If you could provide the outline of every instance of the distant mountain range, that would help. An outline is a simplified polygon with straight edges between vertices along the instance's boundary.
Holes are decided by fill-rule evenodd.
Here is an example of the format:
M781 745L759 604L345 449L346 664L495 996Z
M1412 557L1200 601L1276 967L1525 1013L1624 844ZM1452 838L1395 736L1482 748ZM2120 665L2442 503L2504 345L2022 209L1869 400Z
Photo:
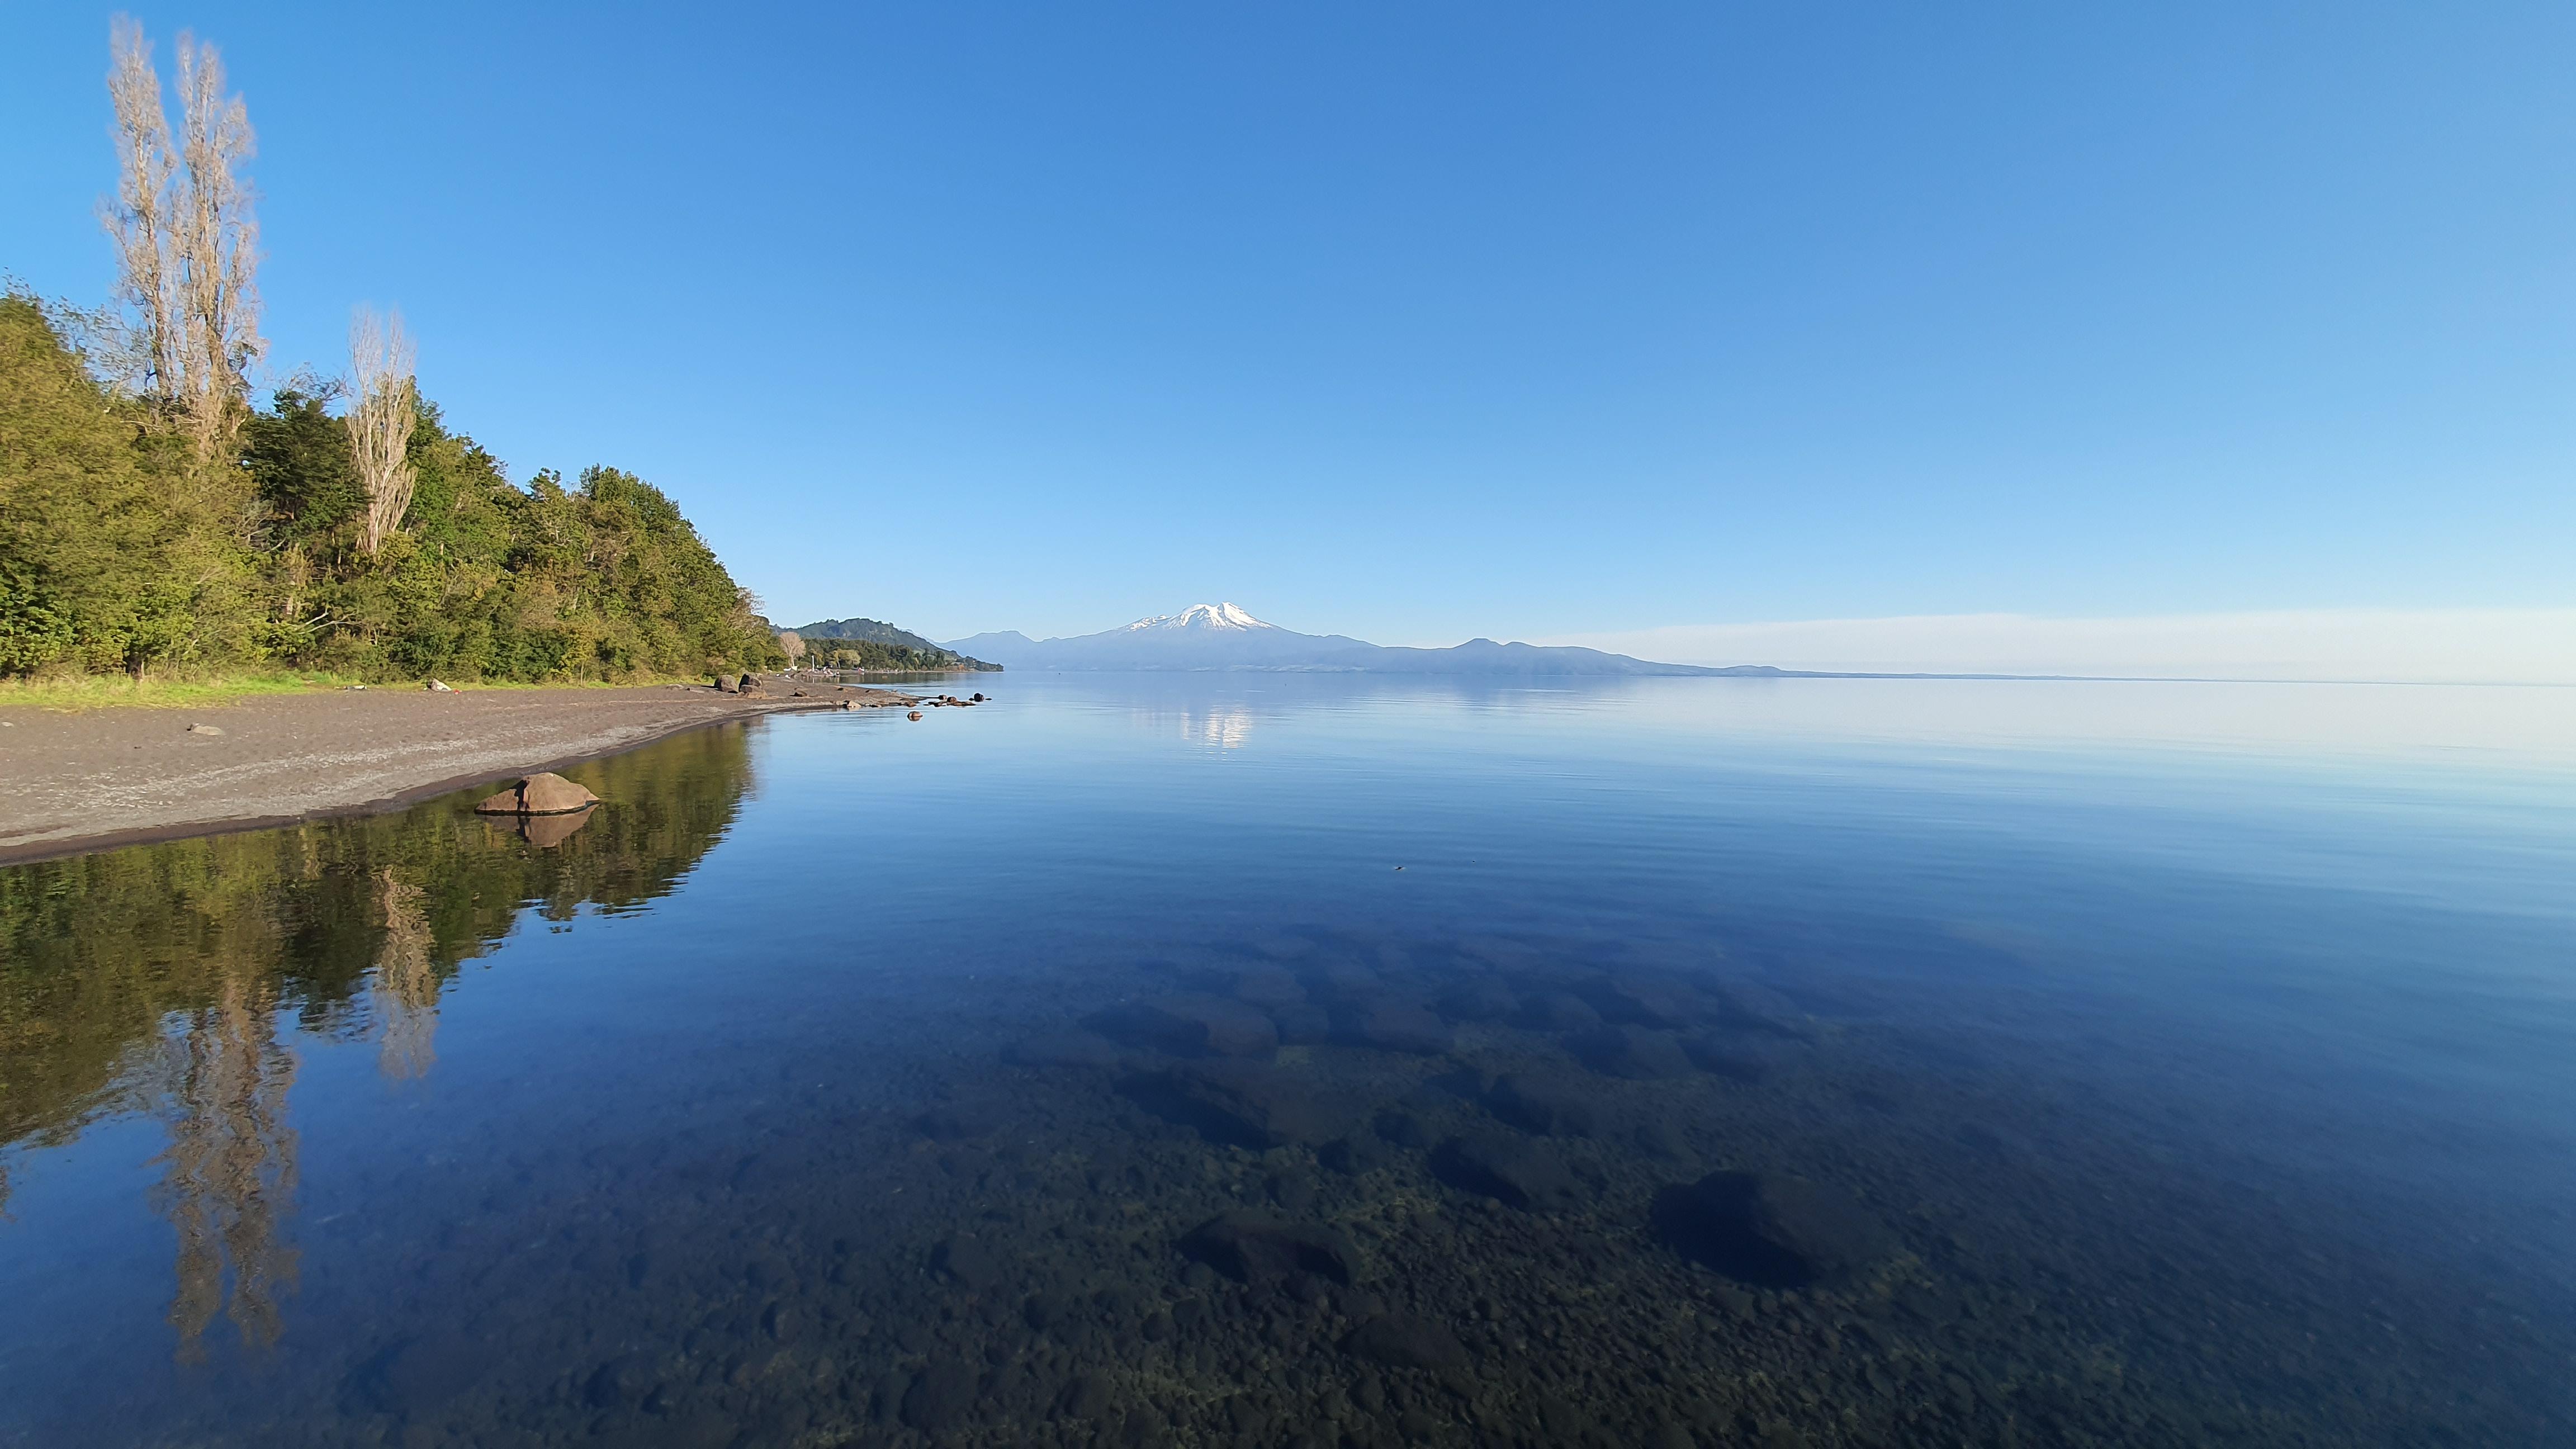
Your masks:
M1765 676L1783 673L1764 665L1715 668L1657 663L1586 648L1537 646L1480 639L1443 649L1380 646L1348 637L1304 634L1262 621L1231 603L1195 605L1177 614L1144 619L1117 629L1082 636L1033 640L1018 631L987 633L946 643L945 648L1017 670L1211 670L1346 672L1499 676L1516 675L1581 676Z

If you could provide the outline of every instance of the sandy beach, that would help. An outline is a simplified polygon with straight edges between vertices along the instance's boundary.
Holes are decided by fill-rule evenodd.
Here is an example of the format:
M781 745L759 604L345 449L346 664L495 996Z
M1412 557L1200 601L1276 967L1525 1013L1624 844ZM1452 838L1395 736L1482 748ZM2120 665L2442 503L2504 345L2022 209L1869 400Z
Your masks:
M744 697L696 685L433 692L415 686L262 697L194 708L114 707L71 713L0 707L0 864L69 855L109 846L389 808L459 788L490 783L617 752L699 725L784 711L910 705L914 697L889 690L772 679L765 694Z

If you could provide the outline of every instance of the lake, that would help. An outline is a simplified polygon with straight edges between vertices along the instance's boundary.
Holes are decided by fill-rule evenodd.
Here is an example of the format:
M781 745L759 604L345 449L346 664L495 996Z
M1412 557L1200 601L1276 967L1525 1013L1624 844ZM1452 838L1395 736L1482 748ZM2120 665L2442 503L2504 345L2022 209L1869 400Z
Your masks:
M2576 1441L2576 689L1658 678L1537 687L1312 675L1003 676L975 709L785 716L691 733L568 772L606 802L587 817L504 828L469 814L474 791L401 812L0 869L0 1445L1259 1445L2562 1444Z

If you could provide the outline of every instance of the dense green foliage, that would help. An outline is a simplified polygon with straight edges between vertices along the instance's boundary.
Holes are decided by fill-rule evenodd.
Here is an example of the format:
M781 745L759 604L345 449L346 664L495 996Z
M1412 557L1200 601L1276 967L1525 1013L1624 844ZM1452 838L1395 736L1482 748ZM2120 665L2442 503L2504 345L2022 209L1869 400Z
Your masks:
M408 448L419 479L405 522L372 557L359 546L366 504L343 425L325 410L327 400L289 387L244 427L239 457L204 467L146 406L102 387L31 298L0 296L0 674L279 665L382 676L512 680L608 679L776 666L784 660L766 623L671 500L645 482L615 469L591 468L569 489L550 471L518 488L493 457L423 403Z
M814 666L898 672L929 672L959 670L1000 671L1000 667L946 650L927 638L882 621L864 618L812 622L795 630L805 647L804 662Z
M829 638L807 639L803 663L817 667L893 672L934 672L960 670L998 671L999 666L973 660L938 647L919 648L862 640Z

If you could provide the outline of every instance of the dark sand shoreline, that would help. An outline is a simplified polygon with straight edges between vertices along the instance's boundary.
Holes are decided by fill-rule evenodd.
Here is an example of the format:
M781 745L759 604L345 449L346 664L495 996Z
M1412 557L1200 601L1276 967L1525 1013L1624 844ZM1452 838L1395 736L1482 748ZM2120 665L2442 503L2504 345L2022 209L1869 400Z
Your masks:
M912 705L918 697L890 690L800 679L771 679L764 694L742 696L693 685L437 692L410 686L261 697L196 708L116 707L66 714L25 707L0 711L0 866L70 856L134 844L287 825L309 820L397 809L435 796L622 752L691 728L785 712Z

